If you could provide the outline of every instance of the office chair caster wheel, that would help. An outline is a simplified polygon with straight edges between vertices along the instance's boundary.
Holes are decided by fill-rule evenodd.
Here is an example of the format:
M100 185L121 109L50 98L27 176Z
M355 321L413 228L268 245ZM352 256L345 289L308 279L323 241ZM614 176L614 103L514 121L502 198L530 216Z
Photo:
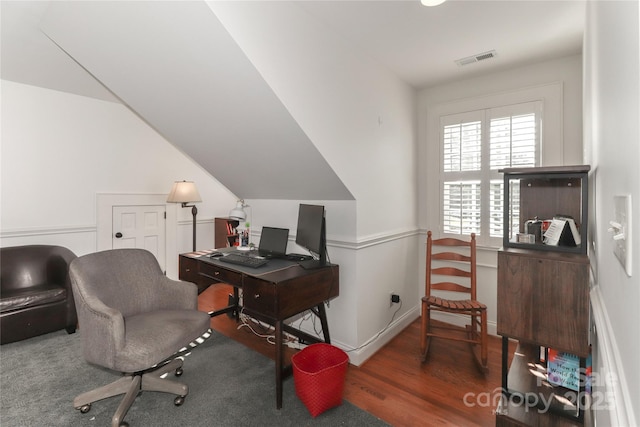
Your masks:
M180 406L184 403L185 397L186 396L179 396L174 399L174 405L176 406Z
M80 407L76 408L77 409L83 414L85 414L89 412L91 408L91 404L86 404Z
M182 375L183 373L183 369L181 368L177 368L175 372L175 376L178 377Z

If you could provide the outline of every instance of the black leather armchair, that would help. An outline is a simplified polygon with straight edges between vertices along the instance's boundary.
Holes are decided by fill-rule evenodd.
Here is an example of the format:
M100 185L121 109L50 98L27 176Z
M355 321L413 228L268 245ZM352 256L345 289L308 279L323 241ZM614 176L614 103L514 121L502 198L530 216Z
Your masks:
M13 342L63 329L70 333L75 332L77 323L76 311L69 276L69 265L76 255L68 249L60 246L42 245L21 246L0 248L0 336L1 344Z

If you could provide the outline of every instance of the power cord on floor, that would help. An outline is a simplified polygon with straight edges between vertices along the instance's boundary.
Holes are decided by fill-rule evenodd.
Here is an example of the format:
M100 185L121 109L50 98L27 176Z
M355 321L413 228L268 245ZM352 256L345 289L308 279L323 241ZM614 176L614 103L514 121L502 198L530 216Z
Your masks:
M400 298L399 302L399 306L398 307L394 312L391 319L385 327L381 330L373 337L368 341L362 345L356 348L344 351L348 353L359 350L367 346L373 342L383 333L388 329L394 320L396 315L400 310L402 307L402 301Z
M246 315L240 312L240 318L241 322L237 329L239 330L243 328L247 328L255 335L261 338L265 338L267 342L271 344L275 344L275 336L272 334L267 334L258 332L249 322L250 320L260 326L265 327L261 323L254 319L250 318Z
M265 338L266 342L275 346L275 334L269 332L273 331L273 327L249 316L243 312L244 308L239 312L239 316L241 323L238 325L237 330L244 328L248 329L255 335L261 338ZM297 348L299 349L304 347L297 338L283 332L283 343L292 348ZM264 333L258 332L254 326L258 326L266 332Z
M313 330L318 337L323 333L322 327L318 330L317 320L320 316L312 310L308 310L300 317L297 329L302 331L302 324L310 319L312 324Z

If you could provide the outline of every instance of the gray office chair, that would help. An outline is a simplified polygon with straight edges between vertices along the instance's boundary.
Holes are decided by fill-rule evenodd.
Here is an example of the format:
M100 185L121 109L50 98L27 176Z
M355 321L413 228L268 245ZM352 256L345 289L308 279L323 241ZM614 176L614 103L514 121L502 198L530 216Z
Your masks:
M209 334L210 318L208 314L197 310L197 287L192 283L169 280L163 273L153 254L143 249L116 249L87 255L75 259L70 266L70 276L77 311L84 358L90 363L123 373L125 375L112 383L77 396L74 400L74 407L84 413L89 411L93 402L121 394L125 395L112 419L112 427L128 425L123 419L138 394L144 390L165 392L177 395L174 401L176 406L181 405L188 392L187 385L160 377L174 370L176 377L182 374L182 359L176 357L180 351L191 346L200 338Z

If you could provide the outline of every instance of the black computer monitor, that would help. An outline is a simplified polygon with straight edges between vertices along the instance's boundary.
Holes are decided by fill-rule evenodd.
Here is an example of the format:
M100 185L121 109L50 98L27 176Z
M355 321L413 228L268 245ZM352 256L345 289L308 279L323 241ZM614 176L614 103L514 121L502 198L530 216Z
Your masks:
M324 206L316 205L300 204L299 208L296 239L296 244L308 250L316 259L300 262L300 265L305 268L318 268L326 265L327 260L326 247L326 223Z

